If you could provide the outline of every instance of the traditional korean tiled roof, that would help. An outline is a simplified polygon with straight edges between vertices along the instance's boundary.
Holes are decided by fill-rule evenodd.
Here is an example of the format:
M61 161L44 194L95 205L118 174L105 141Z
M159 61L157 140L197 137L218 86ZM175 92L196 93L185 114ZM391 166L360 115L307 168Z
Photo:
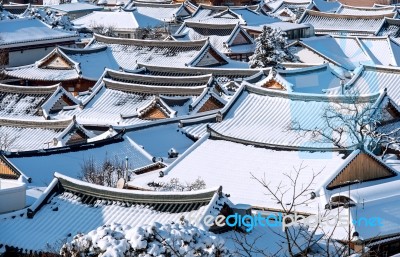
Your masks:
M150 120L172 118L176 116L188 115L190 111L189 105L211 87L215 84L214 78L210 74L203 75L179 77L155 76L106 70L103 77L97 83L88 97L82 101L82 106L77 106L74 108L65 108L54 116L54 118L66 118L76 115L77 120L85 124L130 125L146 122Z
M118 69L119 66L113 57L110 49L105 46L89 48L82 49L61 47L57 47L53 51L43 58L35 63L30 65L8 68L4 72L8 77L21 79L43 81L51 81L58 82L74 80L81 78L87 79L95 82L102 74L105 68Z
M375 7L360 7L344 5L342 5L337 9L336 13L340 14L353 15L392 15L396 12L396 8L395 6Z
M294 124L298 124L303 128L316 128L325 129L326 121L322 118L324 110L329 106L340 103L345 106L348 100L348 96L336 96L334 97L319 95L296 93L290 93L279 90L263 89L259 87L252 86L246 82L243 82L241 87L230 102L220 112L220 114L214 115L214 123L209 126L208 130L214 137L241 143L250 144L281 149L337 149L330 141L326 142L319 140L312 139L310 134L303 135L299 136L299 133L291 128ZM360 103L374 104L382 99L382 93L374 93L376 94L362 95L359 98ZM189 128L188 132L191 137L197 138L204 133L204 127L199 120L196 126ZM347 138L347 147L353 147L351 138Z
M4 3L3 8L12 14L16 15L20 15L20 14L24 13L29 6L29 4L18 4L12 3L14 4L5 4Z
M398 67L378 66L374 66L364 65L355 71L355 76L345 86L346 89L353 90L362 94L369 94L377 92L386 88L388 96L398 105L400 104L400 92L397 85L400 83L400 70ZM327 94L336 94L340 93L339 87L337 90L328 91Z
M254 207L277 209L281 208L275 199L271 197L265 197L266 191L260 183L251 176L261 180L265 179L266 183L273 188L280 186L286 188L292 186L286 179L286 174L293 176L296 168L304 167L298 182L299 189L303 183L309 183L312 176L320 172L311 188L317 187L321 179L325 178L335 171L343 161L344 154L339 152L307 151L280 151L238 143L227 140L216 140L207 135L199 140L173 163L164 169L164 177L160 178L156 170L142 175L135 176L128 184L147 188L147 183L168 181L172 178L186 179L190 181L200 176L207 185L214 186L220 184L230 193L230 200L235 204L248 204ZM310 202L308 206L296 206L296 211L316 212L316 202ZM285 195L283 200L289 202L288 195Z
M302 17L299 21L299 23L308 23L314 26L315 32L317 34L330 34L353 35L374 35L378 32L382 25L386 17L389 18L395 18L396 13L383 14L375 15L356 15L336 14L319 12L310 10L306 10Z
M271 1L264 3L261 7L263 11L268 12L276 12L282 10L286 8L290 9L293 11L296 9L301 8L305 9L309 6L311 1L309 0L279 0L277 1Z
M133 12L131 11L114 11L110 12L102 11L95 11L91 13L81 17L74 20L74 25L76 26L90 28L94 28L98 26L111 27L115 28L116 31L128 31L133 32L140 27Z
M0 42L0 49L3 48L20 47L30 45L36 45L52 43L56 44L56 43L76 41L78 39L78 35L75 33L63 31L52 29L42 22L36 19L20 18L22 19L18 19L6 20L0 21L0 32L2 36L2 40Z
M292 90L295 92L307 93L311 93L315 94L322 93L327 89L339 87L342 80L347 80L342 74L338 74L336 71L331 68L329 64L324 64L322 65L313 67L296 69L290 70L278 70L278 73L281 77L292 85Z
M272 17L263 13L259 12L259 5L252 6L238 7L213 6L199 5L196 11L192 14L192 18L187 19L187 21L199 22L203 23L216 24L235 24L239 23L245 25L253 26L270 23L276 22L281 20L274 17Z
M45 87L30 87L12 86L8 85L0 84L0 116L3 117L12 117L12 116L21 118L25 116L33 118L44 118L39 114L39 110L44 103L51 97L58 87L57 85L53 86Z
M165 67L143 64L139 63L137 67L137 72L149 75L158 76L175 76L179 77L192 76L203 74L212 74L217 81L222 83L231 81L235 80L240 81L245 78L254 77L252 76L261 77L265 75L265 73L269 73L270 68L261 69L238 69L210 68L203 68L189 67L185 68L173 67Z
M341 5L341 3L337 1L330 2L323 0L312 0L310 4L307 9L316 10L322 12L324 12L335 13L337 10Z
M220 53L212 46L208 40L202 40L182 42L178 41L167 41L145 40L130 39L114 38L102 36L96 34L95 39L89 47L108 46L111 50L113 56L119 65L126 70L131 70L139 63L151 64L161 66L167 66L184 67L189 66L196 67L219 66L224 65L229 63L227 57Z
M77 2L73 3L63 3L65 4L51 5L47 7L53 10L59 11L63 13L71 14L75 13L93 11L99 11L103 10L103 7L88 3L82 2Z
M164 25L164 22L177 22L182 19L186 17L190 16L190 12L184 4L168 4L146 3L140 3L132 1L123 8L126 10L132 10L135 17L136 21L140 28L144 28L148 26L157 26Z
M46 119L49 115L49 113L63 106L74 105L78 103L78 102L70 93L66 91L59 85L38 87L13 86L9 85L0 84L0 117L5 118L14 118L31 120L32 119Z
M149 192L118 189L95 185L55 173L55 178L45 191L43 196L27 210L19 211L17 217L13 218L9 215L3 215L0 222L2 227L0 234L2 247L6 245L32 250L43 250L47 243L53 244L59 240L80 233L86 233L105 224L117 223L134 227L150 224L156 221L161 223L172 222L178 222L183 216L188 219L193 216L192 224L208 230L202 219L207 214L217 216L224 203L229 202L222 194L221 188L215 188L193 192ZM25 236L19 236L22 228Z
M211 44L219 51L225 53L253 53L255 48L253 40L249 34L244 30L243 30L239 24L208 24L192 22L185 22L177 31L173 36L176 40L183 41L202 39L206 39L209 38ZM240 46L244 50L248 51L236 51L236 46Z
M396 19L386 18L383 24L377 34L377 36L390 36L396 38L400 37L400 20L398 19Z
M2 135L8 135L10 143L10 146L7 147L6 151L12 152L23 151L36 150L55 147L53 143L53 139L55 138L71 124L72 120L48 121L30 121L13 119L1 119L0 122L1 125L0 130Z
M317 57L315 62L322 60L326 61L349 70L353 70L361 64L391 65L398 66L400 54L399 49L399 44L389 37L365 37L343 36L326 36L324 37L318 37L302 39L298 44L302 45L302 47L295 49L296 44L293 45L293 52L299 57L300 61L309 62L316 53Z

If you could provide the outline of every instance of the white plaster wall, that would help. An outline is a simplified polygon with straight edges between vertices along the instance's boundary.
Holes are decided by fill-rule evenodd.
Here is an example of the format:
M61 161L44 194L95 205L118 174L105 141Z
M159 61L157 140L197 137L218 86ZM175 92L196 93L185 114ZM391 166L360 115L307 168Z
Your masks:
M1 179L0 182L0 213L3 213L12 211L19 210L25 207L26 203L26 184L17 181Z

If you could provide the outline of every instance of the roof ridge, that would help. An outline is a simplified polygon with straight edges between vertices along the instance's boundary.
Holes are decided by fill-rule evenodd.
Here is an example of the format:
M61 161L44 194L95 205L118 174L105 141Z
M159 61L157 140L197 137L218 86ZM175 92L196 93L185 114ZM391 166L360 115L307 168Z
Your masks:
M151 40L129 39L121 38L109 37L97 34L94 34L94 39L100 42L102 42L108 44L114 44L137 45L149 46L166 47L202 47L207 43L207 39L198 40L190 41L167 41Z
M371 19L382 19L389 16L389 14L366 15L343 14L331 13L321 12L310 10L306 10L305 13L311 16L326 17L340 19L362 19L366 20ZM394 17L395 13L394 11L392 14L391 12L391 17ZM304 16L302 20L303 20L305 16ZM301 22L302 21L298 22L301 23Z
M295 101L311 101L326 102L341 101L345 102L347 100L351 100L351 97L344 95L334 95L314 94L294 92L290 92L274 90L257 87L245 81L243 83L245 86L245 90L251 93L267 96L273 97L277 97L286 98ZM375 102L381 96L382 92L377 92L367 95L359 95L357 99L361 102Z
M124 201L132 201L146 203L164 203L168 202L175 203L188 203L195 202L210 201L218 190L218 188L214 188L182 192L167 192L145 191L130 190L124 189L112 188L104 186L96 185L66 176L56 172L53 177L57 178L62 187L63 187L69 191L77 192L101 197L101 198Z
M16 119L4 118L0 118L0 123L4 126L11 126L27 128L36 128L57 129L64 129L69 126L73 121L74 123L73 119L63 120L28 120Z
M39 93L44 94L53 94L58 88L59 84L57 84L49 86L33 86L35 87L29 86L21 86L9 85L0 83L0 90L1 92L14 93L20 93L21 95L21 91L24 94L35 94Z

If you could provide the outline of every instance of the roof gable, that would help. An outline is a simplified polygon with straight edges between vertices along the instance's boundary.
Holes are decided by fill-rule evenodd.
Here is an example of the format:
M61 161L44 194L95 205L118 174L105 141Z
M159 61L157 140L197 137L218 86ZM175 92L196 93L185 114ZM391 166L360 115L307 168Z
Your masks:
M218 66L229 63L225 57L224 57L212 47L210 43L208 42L203 49L196 58L195 57L189 66L200 67Z
M336 177L331 180L327 186L327 189L331 190L338 187L342 187L359 181L362 182L381 179L392 177L398 174L388 166L381 161L372 154L368 152L364 152L360 151L355 157L348 161L348 162L339 172Z
M75 67L75 63L71 60L69 58L56 48L55 50L41 60L39 61L37 66L38 68L47 69L69 70L76 68Z

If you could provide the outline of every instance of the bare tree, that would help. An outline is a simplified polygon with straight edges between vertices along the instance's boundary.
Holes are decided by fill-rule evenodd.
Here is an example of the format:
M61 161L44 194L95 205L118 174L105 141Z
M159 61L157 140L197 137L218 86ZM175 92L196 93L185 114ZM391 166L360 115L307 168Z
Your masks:
M288 131L296 131L299 137L305 137L310 136L312 141L320 143L330 143L334 146L341 149L357 148L362 149L366 147L372 151L380 147L384 148L382 159L389 147L400 143L399 133L400 129L398 128L388 131L383 132L378 129L384 119L385 113L385 107L361 98L357 92L347 92L343 100L333 101L326 106L321 115L323 122L320 127L306 127L299 120L294 120L287 128Z
M116 34L115 26L110 25L108 26L107 26L103 24L98 24L94 22L92 22L89 26L94 33L110 37L117 37L117 32Z
M194 191L204 189L206 188L206 182L199 177L194 181L192 182L186 182L184 183L180 182L178 178L171 178L169 182L162 182L156 183L158 182L152 182L148 184L152 188L157 191Z
M135 38L140 39L150 39L152 40L163 39L167 33L166 29L161 26L158 26L154 27L149 26L144 28L139 28L135 30Z
M82 163L81 168L81 172L80 179L95 184L111 187L116 187L118 179L122 178L126 169L123 161L120 161L115 155L115 159L109 159L107 156L102 163L96 163L96 160L92 157Z
M271 229L270 231L278 238L276 241L278 250L271 251L268 247L262 248L256 243L263 238L259 236L250 241L245 233L235 232L233 237L231 238L235 243L237 249L236 252L239 256L250 257L255 255L260 256L288 256L292 257L297 256L308 256L313 253L318 252L320 256L342 256L347 247L332 238L334 232L336 228L337 223L327 231L325 231L319 220L312 227L305 225L293 220L289 221L284 220L281 222L288 222L289 226L283 226L283 232ZM262 187L267 191L266 195L271 196L273 200L277 202L279 206L279 210L282 214L283 219L287 216L296 213L296 208L309 204L312 200L311 194L317 178L323 171L313 172L311 179L305 183L301 183L300 180L304 172L309 172L306 166L301 165L299 168L294 168L294 172L288 173L284 173L285 181L281 181L278 185L272 185L264 175L263 179L251 174L252 178L259 182ZM322 219L328 219L329 210L318 211ZM324 241L323 247L319 244Z

